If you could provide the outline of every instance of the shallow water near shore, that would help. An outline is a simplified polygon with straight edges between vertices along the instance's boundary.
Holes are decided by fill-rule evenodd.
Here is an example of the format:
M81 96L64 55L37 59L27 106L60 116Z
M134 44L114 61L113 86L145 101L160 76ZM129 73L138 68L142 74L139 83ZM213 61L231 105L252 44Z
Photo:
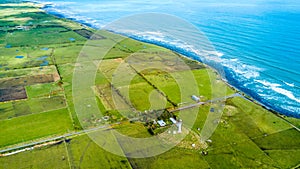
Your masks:
M191 23L204 32L215 47L217 52L212 53L224 67L227 81L233 86L249 95L266 106L283 114L298 117L300 117L300 23L300 2L295 0L281 1L277 1L257 0L249 2L228 0L224 1L200 1L192 0L188 2L182 1L165 1L149 0L141 1L133 0L124 2L120 0L110 1L106 0L102 1L90 0L86 1L72 0L40 0L36 2L51 2L45 9L49 13L72 19L96 28L100 28L113 21L125 16L147 12L152 12L165 13L177 16ZM164 39L158 34L143 34L139 33L135 38L167 47L187 55L193 56L193 51L189 50L182 44L175 43L170 40Z

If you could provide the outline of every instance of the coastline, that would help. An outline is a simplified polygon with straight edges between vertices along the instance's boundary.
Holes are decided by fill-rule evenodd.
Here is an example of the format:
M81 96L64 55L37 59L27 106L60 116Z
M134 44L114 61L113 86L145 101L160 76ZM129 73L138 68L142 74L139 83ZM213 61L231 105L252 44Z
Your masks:
M230 88L236 92L244 96L244 98L253 103L260 106L261 107L277 116L284 119L286 117L290 117L298 119L300 119L300 116L294 115L290 115L292 114L287 115L283 113L281 113L268 106L256 99L252 97L246 93L240 90L236 87L228 82L228 80L224 79L217 70L213 67L194 58L194 54L190 54L184 51L182 51L179 49L167 47L158 43L151 41L146 40L133 37L124 35L117 32L109 31L112 33L117 34L123 36L127 36L125 37L131 38L135 40L159 46L166 48L182 56L195 61L199 62L203 64L210 69L212 69L220 78L221 76L220 80L223 82ZM190 55L190 57L188 56L186 55ZM93 27L92 29L94 29Z
M202 62L202 61L198 60L194 57L192 56L196 54L188 53L185 51L169 46L148 40L125 35L117 32L109 31L115 34L121 35L139 41L152 44L166 48L189 59L202 63L210 69L217 73L221 80L229 87L246 98L249 102L250 101L255 104L260 106L266 110L281 118L285 119L285 117L290 117L298 119L300 119L300 116L296 114L292 114L285 112L281 112L276 110L266 103L263 103L264 101L260 99L257 99L244 92L237 87L231 84L228 80L221 76L219 72L213 67L209 65ZM43 12L56 17L59 18L70 20L70 21L79 23L81 25L90 29L97 30L97 28L93 27L92 24L80 21L75 18L68 18L66 17L62 14L56 13L58 14L50 13L49 13L44 9L48 7L47 6L53 4L51 3L41 3L37 1L29 0L24 0L21 2L39 4L38 8L40 8Z

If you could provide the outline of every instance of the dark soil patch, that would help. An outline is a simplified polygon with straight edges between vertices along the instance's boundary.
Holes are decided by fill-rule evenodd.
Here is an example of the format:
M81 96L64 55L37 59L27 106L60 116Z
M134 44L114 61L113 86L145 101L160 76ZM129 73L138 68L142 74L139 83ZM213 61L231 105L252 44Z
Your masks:
M78 29L80 30L75 30L73 31L80 35L90 40L99 40L106 39L106 37L96 34L88 30L84 29Z
M0 89L2 88L6 89L7 88L12 88L22 86L32 85L36 84L45 83L49 83L54 82L58 80L57 75L53 74L44 74L46 75L41 75L29 76L13 78L0 80Z
M0 89L0 102L2 102L14 100L27 99L27 95L26 92L25 87L21 86L17 87L15 87L3 89Z

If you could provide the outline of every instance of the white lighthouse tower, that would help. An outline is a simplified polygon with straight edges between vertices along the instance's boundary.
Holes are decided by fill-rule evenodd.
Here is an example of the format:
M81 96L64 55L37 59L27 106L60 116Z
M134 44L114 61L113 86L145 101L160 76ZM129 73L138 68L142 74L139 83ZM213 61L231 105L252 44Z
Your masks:
M178 133L182 133L182 120L180 119L176 124L176 125L178 128Z

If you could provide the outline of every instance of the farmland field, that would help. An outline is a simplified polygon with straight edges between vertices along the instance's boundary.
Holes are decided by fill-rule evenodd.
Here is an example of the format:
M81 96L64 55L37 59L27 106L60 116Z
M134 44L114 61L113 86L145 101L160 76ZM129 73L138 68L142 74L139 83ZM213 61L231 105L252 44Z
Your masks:
M131 168L126 158L117 156L106 152L97 145L85 135L83 135L71 140L67 142L62 142L58 144L36 149L32 151L29 151L12 156L0 158L0 168L20 168L24 167L43 168L59 168L63 169L72 167L73 168L97 168L100 163L102 167L107 168L113 167L116 168Z
M0 147L3 147L9 145L40 138L52 135L58 134L62 134L66 133L72 129L72 125L67 109L59 109L61 110L56 110L48 112L30 115L20 117L6 120L2 120L0 123L1 128L0 143Z

